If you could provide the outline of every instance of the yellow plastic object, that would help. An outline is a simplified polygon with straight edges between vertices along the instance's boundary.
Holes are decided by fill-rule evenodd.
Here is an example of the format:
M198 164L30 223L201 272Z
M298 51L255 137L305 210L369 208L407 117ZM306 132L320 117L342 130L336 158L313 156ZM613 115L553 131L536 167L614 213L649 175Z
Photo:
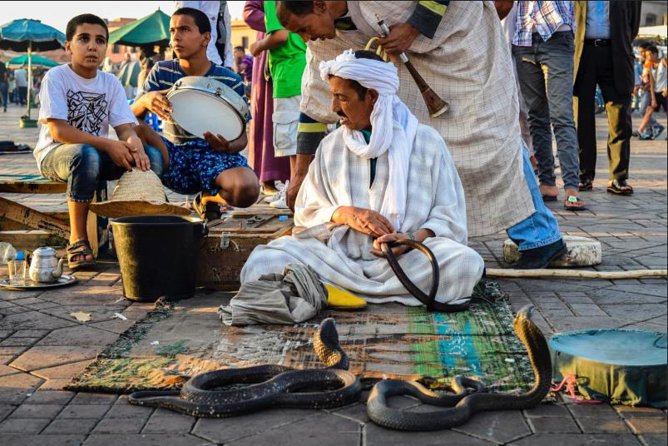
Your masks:
M364 308L368 305L366 301L345 290L333 286L326 283L325 287L328 293L327 304L329 308L340 310L355 310Z

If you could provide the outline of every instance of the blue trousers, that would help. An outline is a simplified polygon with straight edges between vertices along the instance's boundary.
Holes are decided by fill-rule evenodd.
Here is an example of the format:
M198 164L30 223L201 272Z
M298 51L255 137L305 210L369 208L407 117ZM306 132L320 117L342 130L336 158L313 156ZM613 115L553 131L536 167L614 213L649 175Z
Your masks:
M93 198L99 182L118 179L126 170L122 167L116 165L107 154L99 151L93 146L85 144L63 144L50 151L42 161L40 170L44 176L55 181L67 182L67 196L70 200L80 202L90 202ZM163 157L159 150L150 146L144 146L146 153L149 158L152 170L160 177L163 169Z
M524 220L514 225L506 230L509 237L514 243L518 245L520 251L538 248L548 245L557 241L561 238L558 222L550 210L545 206L537 183L534 174L527 150L523 149L523 171L528 184L535 210L533 214Z

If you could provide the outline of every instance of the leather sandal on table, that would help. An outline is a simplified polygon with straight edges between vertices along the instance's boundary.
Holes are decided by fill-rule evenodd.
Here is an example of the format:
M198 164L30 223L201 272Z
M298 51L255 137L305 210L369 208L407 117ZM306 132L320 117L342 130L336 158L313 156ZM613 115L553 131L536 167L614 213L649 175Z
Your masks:
M632 195L634 191L632 187L625 180L621 179L615 179L609 183L607 188L607 192L619 195Z
M89 267L96 265L95 258L87 259L88 256L93 257L93 253L88 240L79 240L79 241L69 244L66 249L68 263L68 267L72 270ZM80 260L75 260L77 258Z
M564 203L564 209L572 211L577 211L586 210L586 206L584 202L577 196L573 195L569 195Z

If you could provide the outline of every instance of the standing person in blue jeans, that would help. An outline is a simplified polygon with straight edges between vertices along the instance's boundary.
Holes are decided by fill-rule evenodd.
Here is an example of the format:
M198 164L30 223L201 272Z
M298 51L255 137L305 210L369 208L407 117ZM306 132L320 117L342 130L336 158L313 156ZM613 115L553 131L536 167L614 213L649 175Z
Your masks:
M175 82L185 76L204 76L226 84L241 97L245 98L244 84L239 75L209 60L207 56L207 46L211 37L211 25L206 15L198 9L184 7L176 10L170 20L170 43L178 59L158 62L151 71L143 87L144 94L137 98L131 106L136 117L143 117L148 110L156 114L164 121L163 139L169 151L170 165L162 177L163 184L172 190L181 194L207 193L198 196L195 201L196 210L203 218L210 219L220 217L220 211L216 210L220 201L235 207L248 207L255 203L259 194L259 182L254 172L249 168L245 158L240 153L247 145L246 129L236 140L229 141L220 135L205 131L203 138L190 134L171 119L172 106L166 95ZM247 121L251 116L244 116Z
M572 1L520 1L517 5L518 9L515 32L512 43L517 72L522 94L529 108L528 115L533 146L538 165L541 195L545 201L555 201L558 196L552 148L552 126L557 143L557 147L566 196L564 208L575 211L586 209L584 203L579 196L579 147L573 113L574 18Z
M160 176L167 158L166 148L158 135L145 126L137 126L137 122L128 105L123 88L114 75L97 70L107 51L108 27L102 19L92 14L82 14L71 19L67 24L65 49L71 55L71 63L50 69L45 75L40 92L40 132L34 155L42 175L56 181L67 182L67 198L71 232L67 252L68 265L72 269L94 266L95 261L86 231L86 222L88 211L99 181L118 179L125 172L135 168L145 171L151 169ZM119 140L110 139L108 133L110 125L114 127Z

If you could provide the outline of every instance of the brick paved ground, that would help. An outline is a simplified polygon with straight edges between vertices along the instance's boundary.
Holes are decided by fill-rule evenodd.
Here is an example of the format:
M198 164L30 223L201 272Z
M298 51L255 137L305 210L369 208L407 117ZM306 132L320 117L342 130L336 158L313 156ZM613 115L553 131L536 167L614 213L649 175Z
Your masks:
M188 444L275 445L291 444L310 445L497 445L502 444L525 445L665 445L667 441L666 411L644 408L575 405L561 399L555 404L543 404L534 410L481 413L463 427L437 433L402 433L383 429L368 421L363 403L331 411L276 410L224 420L196 419L167 411L130 406L124 396L68 392L60 389L107 345L149 311L152 306L123 300L117 264L103 263L99 272L77 274L82 283L72 288L42 292L0 292L0 445L60 445L157 444L164 446ZM565 234L593 237L603 244L603 263L595 269L609 271L666 268L666 141L633 141L631 173L636 193L633 197L612 196L605 193L605 121L600 117L597 122L599 145L599 177L592 192L583 193L590 209L576 214L563 210L560 202L550 204ZM546 334L564 330L599 327L619 327L666 331L666 279L613 280L501 280L515 309L529 302L537 305L536 320ZM18 130L18 117L22 112L14 105L6 115L0 115L0 138L34 145L37 130ZM504 234L472 240L472 245L485 257L490 267L498 266ZM31 155L0 156L0 172L36 172ZM42 209L64 208L63 196L23 197L23 201ZM95 314L94 321L78 324L69 314L76 310ZM402 399L395 404L414 405L414 400ZM117 312L125 314L127 322L113 317Z

